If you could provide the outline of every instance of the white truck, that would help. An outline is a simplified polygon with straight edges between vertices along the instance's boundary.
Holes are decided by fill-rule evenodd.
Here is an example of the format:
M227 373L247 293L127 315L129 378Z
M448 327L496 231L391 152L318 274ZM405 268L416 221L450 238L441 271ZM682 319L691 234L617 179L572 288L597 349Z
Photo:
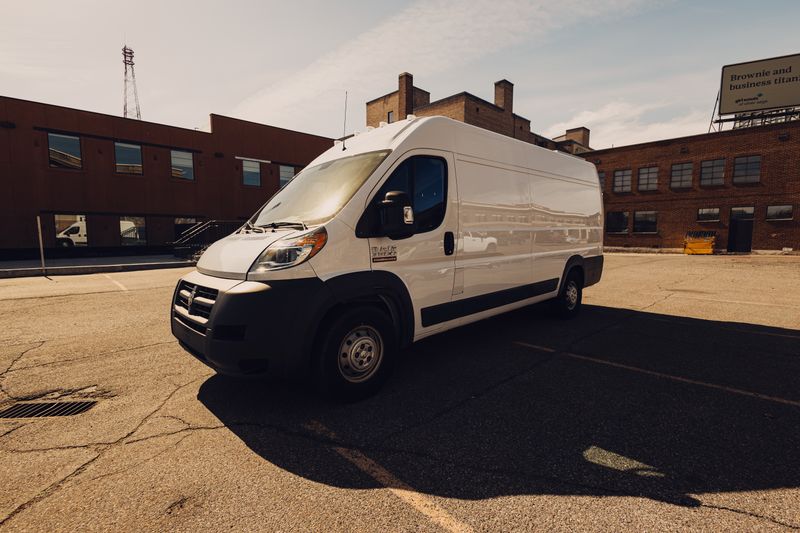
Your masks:
M171 305L171 330L186 350L219 373L231 375L311 376L328 394L351 400L374 393L386 380L403 347L428 336L543 300L551 300L558 315L573 317L581 306L582 289L599 281L602 270L602 200L595 166L579 158L536 146L443 117L409 118L337 142L280 190L237 232L215 243L201 256L196 269L179 280Z

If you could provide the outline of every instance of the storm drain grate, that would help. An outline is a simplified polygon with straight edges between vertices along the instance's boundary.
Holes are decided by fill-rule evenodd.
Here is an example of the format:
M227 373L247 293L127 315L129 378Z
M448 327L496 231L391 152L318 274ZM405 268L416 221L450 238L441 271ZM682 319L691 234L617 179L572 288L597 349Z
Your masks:
M76 415L85 412L97 403L96 401L73 401L69 402L46 402L24 403L18 403L4 410L0 411L0 418L22 418L45 417L68 416Z

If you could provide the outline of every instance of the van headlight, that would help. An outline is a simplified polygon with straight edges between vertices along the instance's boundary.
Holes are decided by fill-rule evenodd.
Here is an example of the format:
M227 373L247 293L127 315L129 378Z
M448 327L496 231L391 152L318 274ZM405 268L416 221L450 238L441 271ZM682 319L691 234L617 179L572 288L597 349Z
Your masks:
M326 228L322 227L313 231L297 237L279 240L268 246L251 267L250 273L258 273L292 267L302 263L317 254L325 245L328 239Z

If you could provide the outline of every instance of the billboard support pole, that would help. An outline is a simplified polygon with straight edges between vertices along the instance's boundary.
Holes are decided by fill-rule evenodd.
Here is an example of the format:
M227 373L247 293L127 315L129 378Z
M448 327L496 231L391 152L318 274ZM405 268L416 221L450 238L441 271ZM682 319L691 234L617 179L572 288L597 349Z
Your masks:
M711 133L712 129L713 129L714 119L715 118L719 102L721 89L720 91L719 89L715 100L715 101L709 125L708 132L706 133ZM721 127L720 127L718 131L721 131Z
M43 245L43 241L41 223L41 219L39 215L37 215L36 218L38 234L38 239L40 255L42 275L46 277L46 270L44 254Z

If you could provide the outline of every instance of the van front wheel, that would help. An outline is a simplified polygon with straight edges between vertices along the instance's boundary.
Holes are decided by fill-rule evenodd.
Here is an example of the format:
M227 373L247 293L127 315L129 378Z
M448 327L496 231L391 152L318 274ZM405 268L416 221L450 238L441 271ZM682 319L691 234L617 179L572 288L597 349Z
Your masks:
M560 290L558 295L552 302L554 311L557 316L565 319L574 317L579 313L582 301L582 283L580 274L574 270L569 272Z
M322 342L318 345L317 382L324 394L338 400L347 401L355 401L376 393L390 375L397 347L393 324L385 313L376 307L363 306L346 310L333 322L322 337Z

